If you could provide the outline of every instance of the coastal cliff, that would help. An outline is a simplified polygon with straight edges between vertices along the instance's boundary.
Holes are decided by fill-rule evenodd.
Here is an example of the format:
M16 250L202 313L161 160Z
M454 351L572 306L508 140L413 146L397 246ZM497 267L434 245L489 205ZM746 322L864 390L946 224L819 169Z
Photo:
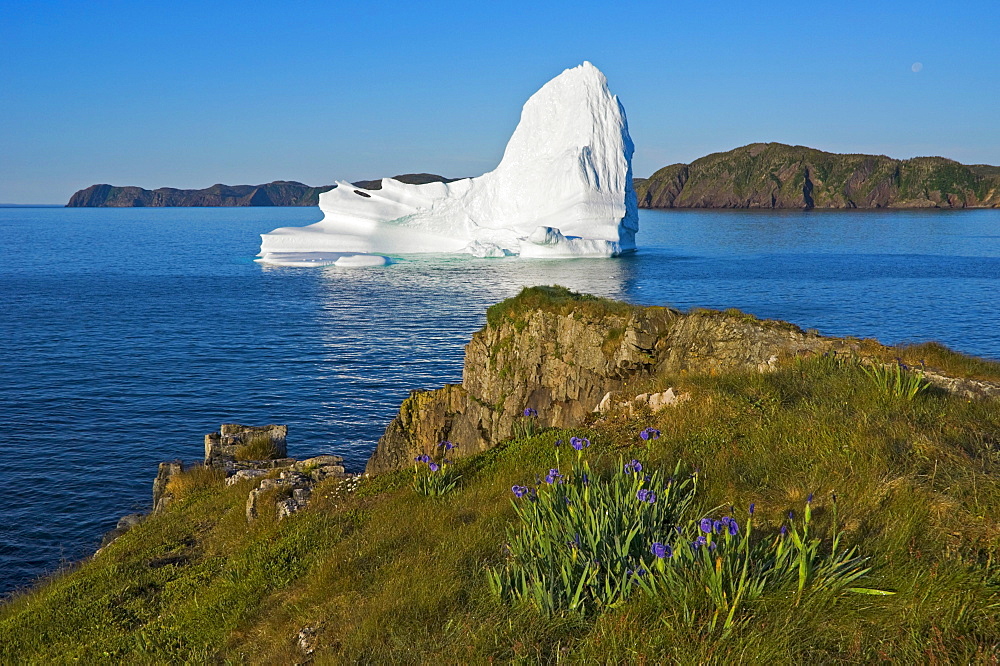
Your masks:
M863 358L892 359L896 352L871 340L825 337L782 321L761 320L736 310L722 312L698 309L687 313L664 307L643 307L577 294L560 287L534 287L488 309L487 326L474 334L466 349L462 383L412 392L385 431L365 469L370 475L410 467L416 455L433 454L439 441L447 440L460 444L455 455L468 455L483 451L511 437L527 409L534 410L537 427L567 428L582 425L609 393L639 395L659 377L752 370L768 372L789 359L835 354ZM951 392L972 395L1000 395L1000 387L926 373L928 380Z
M921 157L899 161L882 155L834 154L802 146L791 146L778 143L755 143L726 152L711 154L688 164L674 164L660 169L647 179L636 179L635 184L640 208L751 208L784 209L907 208L967 208L1000 206L1000 169L986 165L967 166L942 157Z
M233 186L218 184L203 189L191 190L168 188L149 190L133 186L119 187L106 184L97 184L76 192L70 198L67 207L232 207L255 206L317 206L320 193L335 189L335 185L313 187L294 181L276 181L260 185L239 185ZM433 182L450 182L454 180L433 174L420 173L396 175L395 179L405 183L418 184ZM357 187L376 190L381 188L381 179L353 182Z

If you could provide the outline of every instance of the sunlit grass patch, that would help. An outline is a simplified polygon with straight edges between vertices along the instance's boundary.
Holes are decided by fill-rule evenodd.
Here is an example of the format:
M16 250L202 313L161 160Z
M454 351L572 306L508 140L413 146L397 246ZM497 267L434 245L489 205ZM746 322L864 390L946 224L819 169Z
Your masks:
M165 489L167 493L173 495L175 499L182 499L196 491L220 485L225 478L225 471L219 468L204 465L196 464L169 478Z
M268 433L253 433L248 437L247 441L236 448L234 455L235 459L239 461L264 460L276 458L279 454L279 450L274 441Z

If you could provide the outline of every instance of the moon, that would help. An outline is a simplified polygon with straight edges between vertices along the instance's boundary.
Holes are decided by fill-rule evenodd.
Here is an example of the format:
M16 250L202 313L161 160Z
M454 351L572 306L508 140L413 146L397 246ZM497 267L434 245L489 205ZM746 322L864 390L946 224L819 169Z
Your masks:
M923 64L920 62L914 62L911 66L911 71L915 73L916 73L920 72L923 68Z

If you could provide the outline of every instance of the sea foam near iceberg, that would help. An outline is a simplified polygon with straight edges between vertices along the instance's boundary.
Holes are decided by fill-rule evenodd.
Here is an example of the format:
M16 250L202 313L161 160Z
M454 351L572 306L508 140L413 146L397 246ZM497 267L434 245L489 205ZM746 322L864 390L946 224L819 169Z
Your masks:
M339 180L336 188L320 195L321 221L304 227L284 227L263 235L259 262L287 265L384 265L387 255L418 253L465 253L481 257L521 256L534 258L611 257L634 251L638 219L631 164L633 149L623 105L609 90L605 76L588 61L553 78L525 102L519 122L496 169L481 176L444 183L406 184L386 177L380 190L365 190Z

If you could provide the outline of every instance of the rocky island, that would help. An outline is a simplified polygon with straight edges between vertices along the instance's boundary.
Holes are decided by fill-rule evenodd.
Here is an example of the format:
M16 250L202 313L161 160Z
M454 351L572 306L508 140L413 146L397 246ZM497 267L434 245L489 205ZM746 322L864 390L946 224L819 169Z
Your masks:
M537 286L488 309L485 326L468 343L462 383L410 394L389 424L363 475L346 473L336 455L298 461L286 457L286 428L227 425L206 437L199 464L161 464L152 514L127 520L96 556L0 604L0 663L137 662L414 663L557 662L877 661L989 662L1000 644L995 556L1000 540L994 517L1000 509L1000 364L959 355L935 343L889 348L873 340L829 337L741 312L644 307ZM536 561L560 561L562 568L533 584ZM600 540L571 521L586 513ZM636 528L623 533L616 522L634 515ZM569 532L544 517L558 511ZM617 509L587 514L594 501Z
M919 157L900 161L881 155L830 153L802 146L793 146L777 143L755 143L726 152L711 154L688 164L675 164L660 169L647 179L635 179L635 186L641 208L859 209L872 208L994 208L1000 206L1000 167L985 165L966 165L941 157Z
M334 189L336 185L313 187L294 181L276 181L260 185L240 185L232 186L221 184L198 190L167 188L149 190L132 186L121 187L105 184L97 184L76 192L70 198L67 207L200 207L265 206L317 206L320 194ZM421 184L436 182L450 182L454 180L433 174L420 173L396 175L393 179L404 183ZM381 188L381 179L359 181L352 184L357 187L376 190Z

